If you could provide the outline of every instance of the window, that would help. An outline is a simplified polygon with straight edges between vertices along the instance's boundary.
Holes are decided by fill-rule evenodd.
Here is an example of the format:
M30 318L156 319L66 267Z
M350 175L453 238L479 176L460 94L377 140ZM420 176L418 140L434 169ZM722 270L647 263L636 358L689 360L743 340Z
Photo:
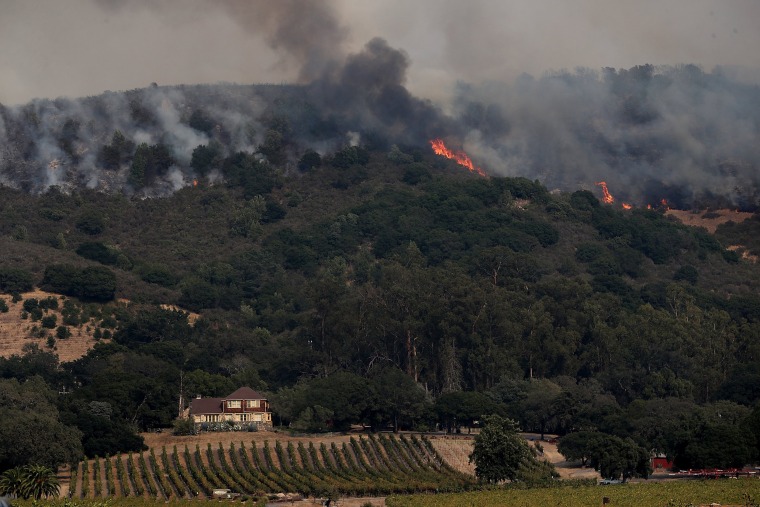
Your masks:
M246 404L247 408L258 408L260 405L260 400L247 400Z
M241 401L239 400L230 400L228 401L227 402L227 407L230 408L241 408Z

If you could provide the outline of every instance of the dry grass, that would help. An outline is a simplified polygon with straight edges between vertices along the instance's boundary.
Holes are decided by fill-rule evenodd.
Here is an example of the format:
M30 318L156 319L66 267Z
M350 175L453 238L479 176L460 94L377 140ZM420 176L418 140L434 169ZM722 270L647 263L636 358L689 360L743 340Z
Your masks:
M711 212L711 218L705 218L706 211L700 211L696 213L692 211L671 209L666 211L666 215L675 217L681 222L686 225L698 227L703 227L712 234L714 234L718 226L731 221L739 223L751 218L753 213L727 209L718 210Z
M474 465L468 461L473 448L473 436L431 436L431 443L436 450L446 461L449 465L466 474L474 475L475 469ZM546 459L553 464L563 479L573 479L600 478L600 474L592 468L581 467L579 463L569 462L558 452L556 443L540 442L543 449L543 455L538 459ZM535 434L529 436L535 439Z
M55 336L55 329L46 329L46 337L34 337L32 330L35 325L39 330L41 326L39 322L33 322L28 318L22 320L23 306L23 301L12 304L10 295L0 295L0 299L4 299L10 310L6 313L0 313L0 357L7 357L23 354L24 347L28 344L36 344L40 349L51 351L58 355L60 362L73 361L83 356L93 347L96 342L92 336L95 326L81 325L77 327L70 327L71 336L64 340L56 340L55 348L51 350L47 345L47 336ZM59 300L59 310L47 310L48 315L52 314L57 316L58 325L62 323L61 308L66 297L39 290L36 290L22 294L23 300L34 298L39 300L53 297Z

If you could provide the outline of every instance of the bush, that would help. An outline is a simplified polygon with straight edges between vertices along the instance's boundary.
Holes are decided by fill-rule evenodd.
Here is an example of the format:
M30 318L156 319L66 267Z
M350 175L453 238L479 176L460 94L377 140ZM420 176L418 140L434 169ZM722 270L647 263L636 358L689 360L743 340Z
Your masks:
M9 310L9 308L5 300L6 299L0 298L0 313L7 313Z
M112 248L100 242L84 242L77 248L76 253L84 258L108 265L114 265L118 262L119 252Z
M104 230L106 225L104 217L100 214L96 212L88 212L78 219L76 223L76 228L82 232L89 235L98 235Z
M116 277L108 268L100 266L92 266L80 270L72 265L51 265L46 268L42 284L42 288L67 295L102 302L111 300L115 297L116 283Z
M677 270L673 276L674 281L686 281L691 284L696 284L698 280L699 274L697 270L694 266L688 265L684 265Z
M42 300L40 300L38 304L40 308L44 310L51 309L58 309L59 305L58 304L58 299L54 297L50 296Z
M56 330L56 337L59 339L66 339L70 337L71 336L71 332L68 327L64 326L59 326Z
M56 327L57 320L57 316L55 315L50 315L43 317L41 320L41 324L43 328L52 329Z
M189 419L175 419L173 423L173 435L180 436L188 435L192 435L196 433L194 424L192 420L188 418Z
M177 276L173 274L169 267L163 264L147 264L140 267L138 271L142 280L151 283L167 287L173 287L178 281Z
M39 308L39 303L37 299L35 298L29 298L23 302L23 310L27 312L31 312L35 309Z
M318 153L312 150L307 150L298 162L298 168L300 171L305 172L317 167L320 167L322 162L321 157Z

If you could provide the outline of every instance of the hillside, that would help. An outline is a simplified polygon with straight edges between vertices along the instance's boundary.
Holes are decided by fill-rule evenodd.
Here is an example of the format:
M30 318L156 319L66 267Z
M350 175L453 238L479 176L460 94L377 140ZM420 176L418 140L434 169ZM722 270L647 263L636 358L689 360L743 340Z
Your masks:
M715 233L719 226L730 222L738 224L753 217L753 213L727 209L709 210L684 210L668 209L665 215L673 216L686 225L698 227L704 227L709 233Z
M349 146L297 171L283 169L243 152L215 161L224 179L204 178L165 197L147 199L84 190L67 193L55 188L39 195L0 187L0 288L7 294L22 292L9 314L42 297L24 293L36 286L57 296L56 329L68 317L70 331L101 339L81 360L64 339L56 339L61 365L46 360L47 338L33 357L0 359L1 376L21 379L39 375L53 388L72 393L58 401L61 419L83 431L82 449L90 456L141 449L135 431L170 427L177 414L179 397L223 396L243 385L265 392L272 403L276 423L306 432L338 431L360 423L377 430L451 428L470 425L484 413L499 412L518 420L523 430L562 434L582 428L631 439L640 447L674 453L682 465L696 464L711 451L689 447L690 442L737 441L732 457L754 453L749 442L733 438L750 419L758 398L760 308L758 267L728 248L739 243L752 251L756 218L722 223L713 235L703 228L685 226L663 208L627 210L604 202L592 191L550 192L540 182L519 178L481 177L442 157L412 147L380 149ZM650 433L653 418L663 425L662 433Z
M66 298L50 292L37 290L20 294L24 301L31 299L42 300L52 298L58 301L57 308L45 309L42 315L46 317L55 316L57 321L50 328L46 328L39 319L35 320L24 311L23 302L12 303L12 297L0 295L0 299L4 300L9 308L8 312L0 313L0 357L9 357L13 355L22 355L28 346L36 346L40 349L53 351L61 362L69 362L84 356L91 347L97 342L93 337L99 321L94 317L89 318L86 322L81 322L74 326L65 326L62 311ZM65 327L70 335L60 338L56 333L58 327ZM100 338L105 342L110 340Z

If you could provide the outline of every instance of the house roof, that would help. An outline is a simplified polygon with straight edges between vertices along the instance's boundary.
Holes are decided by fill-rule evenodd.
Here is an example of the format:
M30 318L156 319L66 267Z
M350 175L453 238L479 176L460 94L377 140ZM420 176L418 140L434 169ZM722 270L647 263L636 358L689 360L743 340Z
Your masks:
M248 387L242 387L222 399L227 400L265 400L266 398L259 393Z
M195 414L213 414L222 412L222 398L196 398L191 401L190 406L190 413Z

